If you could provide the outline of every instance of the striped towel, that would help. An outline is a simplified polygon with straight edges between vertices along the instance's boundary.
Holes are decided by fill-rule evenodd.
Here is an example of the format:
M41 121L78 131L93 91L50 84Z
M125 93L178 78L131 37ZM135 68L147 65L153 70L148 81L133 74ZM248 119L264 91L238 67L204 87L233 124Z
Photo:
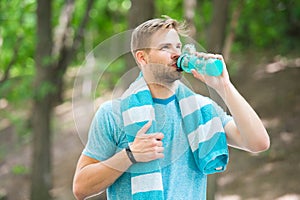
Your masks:
M223 128L221 120L218 116L210 99L196 94L179 81L177 81L176 97L178 101L183 121L183 129L187 137L196 163L198 167L203 174L210 174L225 171L229 158L225 132ZM121 98L121 110L126 136L130 144L134 141L136 133L150 120L152 120L152 125L147 133L152 133L156 132L156 123L152 97L149 89L142 75L140 75L130 86L124 93ZM131 181L132 199L135 200L147 199L164 200L161 170L158 159L147 163L138 163L131 166L129 170L131 174Z

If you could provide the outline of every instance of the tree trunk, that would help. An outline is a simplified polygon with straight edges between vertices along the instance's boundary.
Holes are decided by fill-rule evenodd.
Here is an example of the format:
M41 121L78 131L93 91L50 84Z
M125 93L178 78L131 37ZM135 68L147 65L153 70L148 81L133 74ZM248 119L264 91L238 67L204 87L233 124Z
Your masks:
M32 127L33 125L33 148L32 173L31 200L37 200L42 199L46 200L51 199L49 192L52 186L51 167L51 154L50 150L51 142L51 130L50 123L52 106L51 103L51 96L46 94L43 98L35 100L33 106ZM46 81L41 79L35 81L35 88L39 88ZM38 74L41 75L41 73Z
M139 25L147 20L151 19L154 17L155 7L155 2L152 0L142 0L144 1L138 0L131 0L131 7L129 13L128 19L128 23L129 29L133 29L137 27ZM137 66L137 64L134 59L130 51L128 53L124 55L124 56L126 63L126 68L125 72L126 72L133 68ZM129 77L124 83L119 90L123 90L127 88L131 81L129 80L133 80L137 75L138 74L131 73ZM126 41L124 42L128 43L131 41Z
M64 90L63 83L64 85L63 79L63 75L64 75L69 63L71 59L72 52L71 51L72 42L70 42L70 37L72 29L70 28L70 24L73 18L74 8L75 8L75 4L74 0L66 0L60 14L59 23L57 27L55 28L53 48L52 52L52 56L57 57L58 57L57 63L54 67L56 70L55 75L56 73L56 89L54 97L55 99L55 105L59 104L63 102L63 88Z
M238 20L240 16L244 3L244 1L240 1L235 9L232 14L231 20L229 28L229 31L226 37L225 42L223 49L223 54L225 61L229 60L230 56L231 48L235 38L236 30L238 24Z
M129 27L130 29L134 28L143 22L152 18L153 18L155 9L155 5L153 0L142 0L144 1L138 0L131 0L131 7L129 13Z
M208 32L207 40L208 42L207 47L207 51L210 52L217 53L221 53L223 48L224 41L226 33L226 28L228 16L229 4L229 0L214 0L213 3L213 15L211 23ZM215 195L217 191L217 174L213 174L215 175L209 175L208 177L208 181L207 186L208 184L207 195L207 200L213 200L215 199ZM223 107L224 103L217 93L213 90L209 88L209 92L212 99L216 102Z
M138 0L131 0L131 7L129 11L128 22L129 29L133 29L135 28L142 23L154 17L155 7L155 2L152 0L142 0L144 1ZM126 55L126 65L127 70L128 70L137 65L135 61L131 55L131 52L128 52L128 55ZM131 41L127 41L125 42L129 42Z
M67 0L61 14L61 18L59 28L61 28L61 31L58 31L55 36L56 40L55 41L54 51L51 53L54 53L54 57L59 57L54 67L55 73L55 77L56 89L54 97L55 104L59 104L62 103L63 99L64 82L63 77L65 73L75 54L79 48L82 42L84 34L84 30L88 22L89 18L89 13L95 1L96 0L86 0L86 8L79 26L75 32L74 39L69 37L73 34L69 33L72 31L70 27L71 20L73 19L75 2L74 0Z
M52 186L51 159L51 118L54 105L57 103L57 98L62 93L63 77L68 66L71 61L72 57L76 52L83 38L83 32L89 18L88 14L95 0L88 0L86 9L81 22L77 30L71 46L68 46L65 41L69 38L68 30L73 13L74 0L68 0L65 5L70 8L68 13L63 12L62 15L66 14L67 21L63 25L64 29L60 34L60 40L54 45L52 37L52 12L51 1L47 0L38 0L36 15L37 17L37 42L35 59L36 63L36 73L34 83L34 97L32 113L33 141L32 173L31 200L47 200L52 198L49 192ZM58 61L54 59L58 57Z
M185 19L187 23L188 27L190 31L189 36L195 39L196 33L196 28L194 22L195 10L197 3L197 1L195 0L184 0L184 13Z
M51 15L52 17L51 8L51 1L45 0L38 0L36 13L37 19L37 42L35 59L36 63L36 73L34 83L34 88L35 92L34 98L32 118L33 136L33 149L32 172L31 200L46 200L51 199L49 192L52 186L51 167L51 161L50 144L51 138L50 122L52 106L51 101L52 96L51 91L52 85L51 81L52 77L51 68L52 34Z
M207 40L208 40L207 50L210 52L219 53L221 53L223 48L222 49L225 37L226 29L226 28L228 16L229 0L214 0L213 3L213 15L211 23L208 32Z

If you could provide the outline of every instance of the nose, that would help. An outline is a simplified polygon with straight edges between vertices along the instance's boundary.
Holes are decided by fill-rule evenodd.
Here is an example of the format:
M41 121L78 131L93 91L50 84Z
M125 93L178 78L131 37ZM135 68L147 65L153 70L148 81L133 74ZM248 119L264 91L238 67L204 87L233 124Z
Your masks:
M178 59L181 53L179 50L175 50L177 51L172 51L171 55L171 59L176 60Z
M177 60L179 58L180 54L176 53L173 53L171 56L172 61L173 60Z

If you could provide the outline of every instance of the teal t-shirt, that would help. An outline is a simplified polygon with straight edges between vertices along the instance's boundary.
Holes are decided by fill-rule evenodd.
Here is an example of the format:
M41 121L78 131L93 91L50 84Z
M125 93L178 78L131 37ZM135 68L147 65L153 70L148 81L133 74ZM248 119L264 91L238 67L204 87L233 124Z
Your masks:
M163 143L164 149L164 158L159 160L160 162L165 200L175 200L195 200L206 199L206 175L202 174L196 166L192 152L189 146L187 138L182 129L182 121L178 102L175 95L167 99L153 99L155 112L155 117L157 124L157 132L162 132L164 135ZM123 131L120 109L120 100L114 100L105 103L101 106L95 115L90 128L88 142L82 154L91 157L100 161L104 161L112 156L117 152L128 146L128 142ZM126 172L121 176L107 189L107 196L108 200L131 200L131 190L130 173ZM225 113L220 107L215 106L224 126L232 118Z

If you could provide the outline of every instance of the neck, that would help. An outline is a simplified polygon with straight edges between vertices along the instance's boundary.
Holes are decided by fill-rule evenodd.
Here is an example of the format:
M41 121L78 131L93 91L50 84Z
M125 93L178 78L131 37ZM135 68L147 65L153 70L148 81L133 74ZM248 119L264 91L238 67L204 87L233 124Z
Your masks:
M151 92L153 98L165 99L170 97L171 96L175 94L176 86L177 85L174 81L172 84L167 84L169 85L157 83L147 83L148 86Z

